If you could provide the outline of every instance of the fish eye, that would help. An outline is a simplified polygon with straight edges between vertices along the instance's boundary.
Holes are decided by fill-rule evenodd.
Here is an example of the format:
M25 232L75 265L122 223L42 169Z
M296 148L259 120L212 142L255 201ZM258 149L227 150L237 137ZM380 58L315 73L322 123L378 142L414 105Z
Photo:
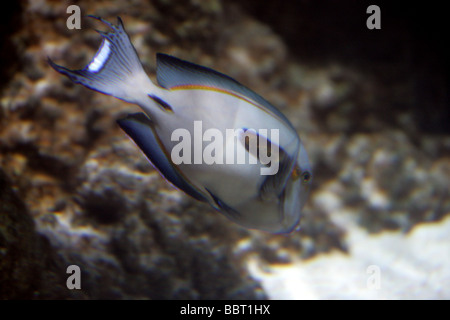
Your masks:
M302 178L302 182L303 184L307 184L311 179L311 175L308 171L304 171L301 176Z

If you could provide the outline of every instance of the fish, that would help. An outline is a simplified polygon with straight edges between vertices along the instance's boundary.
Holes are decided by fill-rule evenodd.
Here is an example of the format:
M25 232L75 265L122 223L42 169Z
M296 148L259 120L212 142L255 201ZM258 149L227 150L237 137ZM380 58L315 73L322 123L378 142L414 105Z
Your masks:
M131 113L116 122L120 127L134 142L163 177L172 185L198 201L206 203L232 221L245 228L259 230L275 234L287 234L299 229L303 207L307 199L313 178L311 167L306 150L296 130L286 116L264 98L232 78L215 70L162 53L156 53L156 84L149 78L127 33L121 18L117 16L117 25L97 16L89 16L108 26L108 31L95 30L101 35L102 42L96 54L84 68L72 70L47 59L51 67L74 82L93 90L139 106L142 112Z

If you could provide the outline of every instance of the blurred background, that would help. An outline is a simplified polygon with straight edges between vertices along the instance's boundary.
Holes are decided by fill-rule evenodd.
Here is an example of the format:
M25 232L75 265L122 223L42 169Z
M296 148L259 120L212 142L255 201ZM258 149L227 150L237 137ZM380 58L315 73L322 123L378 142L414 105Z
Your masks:
M278 1L172 0L60 1L14 1L0 28L2 42L0 80L0 299L248 299L450 299L450 199L449 195L450 159L448 32L443 7L433 2L421 5L384 1ZM299 231L285 236L244 229L169 185L114 122L128 113L137 112L138 107L75 85L49 67L47 57L69 68L83 68L95 54L102 38L93 30L105 28L96 21L85 16L92 13L114 23L120 15L149 76L155 80L155 54L161 52L216 69L231 76L271 101L292 121L307 149L315 178ZM81 290L69 290L66 285L68 265L79 265L82 275ZM368 30L366 8L373 3L381 9L381 30ZM67 29L67 6L75 4L81 9L81 29Z

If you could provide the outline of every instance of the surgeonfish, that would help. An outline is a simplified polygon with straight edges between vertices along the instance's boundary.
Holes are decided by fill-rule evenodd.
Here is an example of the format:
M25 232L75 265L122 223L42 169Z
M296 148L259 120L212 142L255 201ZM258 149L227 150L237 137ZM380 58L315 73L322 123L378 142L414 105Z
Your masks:
M307 197L312 180L312 174L307 153L294 127L282 113L262 97L233 79L214 70L161 53L157 53L157 84L153 83L147 75L119 17L118 24L114 25L99 17L91 16L107 25L112 30L107 32L98 31L103 41L94 57L84 69L74 70L58 65L49 59L49 64L57 71L75 82L91 89L139 106L144 112L129 114L126 118L118 120L118 124L132 139L166 180L197 200L206 202L233 221L244 227L275 233L289 233L298 228L302 209Z

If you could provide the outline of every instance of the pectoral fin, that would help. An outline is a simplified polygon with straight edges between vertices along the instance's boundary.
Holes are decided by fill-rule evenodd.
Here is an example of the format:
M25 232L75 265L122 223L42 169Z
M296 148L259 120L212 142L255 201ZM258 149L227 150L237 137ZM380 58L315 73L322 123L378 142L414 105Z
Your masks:
M177 167L173 164L170 158L166 153L164 147L161 143L154 129L153 124L149 118L143 113L138 113L134 114L130 114L128 117L116 121L119 125L134 141L144 153L151 162L167 180L175 186L194 198L201 201L206 201L204 196L192 185L186 179L179 171Z
M280 148L280 159L278 172L274 175L268 175L260 187L259 194L261 199L270 199L276 197L280 197L289 178L292 167L294 163L292 158L291 158Z

